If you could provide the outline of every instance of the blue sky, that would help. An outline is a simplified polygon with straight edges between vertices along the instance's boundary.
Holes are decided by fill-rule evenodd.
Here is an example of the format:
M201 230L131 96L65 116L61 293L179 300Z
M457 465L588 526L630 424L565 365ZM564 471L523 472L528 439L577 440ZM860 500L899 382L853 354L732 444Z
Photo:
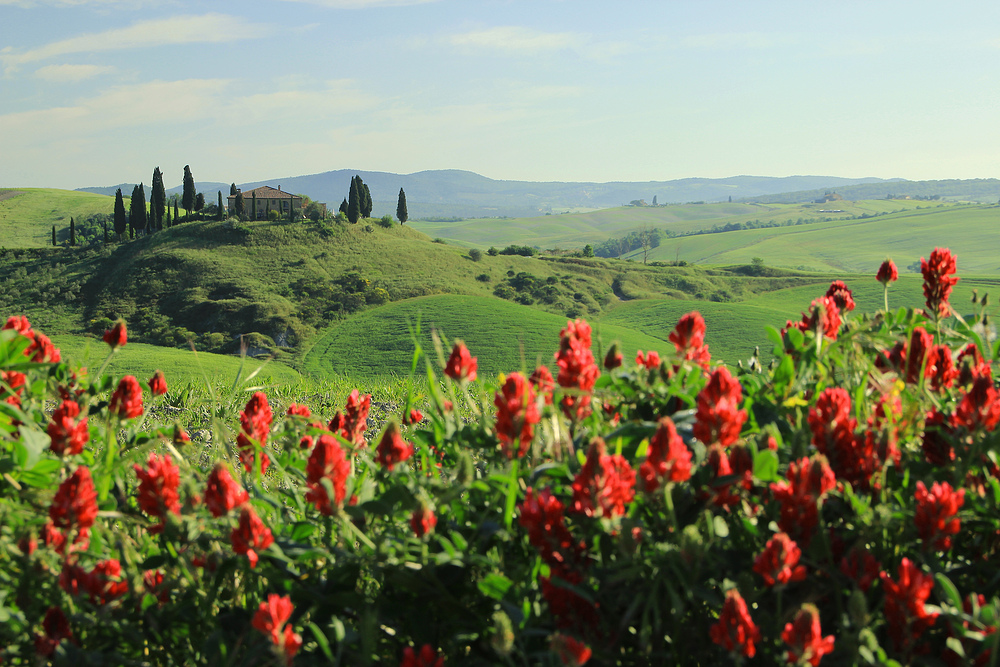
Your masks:
M916 179L997 177L1000 152L1000 3L989 1L934 1L620 0L0 0L0 187L78 187L148 180L154 166L162 167L168 188L180 183L184 164L190 164L196 180L242 182L347 168L407 173L428 169L467 169L497 179L576 181L640 181L695 177L812 174Z

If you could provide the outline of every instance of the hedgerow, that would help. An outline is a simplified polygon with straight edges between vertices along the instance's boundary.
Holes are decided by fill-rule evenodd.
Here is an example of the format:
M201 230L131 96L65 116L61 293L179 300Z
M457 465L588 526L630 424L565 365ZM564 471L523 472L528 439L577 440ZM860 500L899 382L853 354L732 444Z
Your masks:
M162 373L145 383L72 368L26 319L12 316L0 335L0 641L3 664L397 664L401 665L760 664L992 664L997 660L1000 523L996 425L1000 422L1000 399L992 375L998 347L983 311L966 321L949 305L956 261L939 248L923 264L927 308L888 310L888 287L897 274L888 261L877 275L887 288L886 310L856 314L850 289L838 280L795 322L771 331L776 362L765 370L756 358L735 372L712 363L700 314L684 315L670 337L674 350L643 352L627 363L613 345L602 363L592 357L589 324L571 320L561 333L554 368L509 373L483 389L476 359L462 343L414 353L414 371L426 360L427 395L409 394L400 414L378 434L366 429L371 398L355 390L340 413L321 417L298 403L275 416L264 392L255 392L238 415L216 410L227 455L206 464L179 424L149 425L143 417L168 390ZM127 341L123 322L104 334L112 353Z

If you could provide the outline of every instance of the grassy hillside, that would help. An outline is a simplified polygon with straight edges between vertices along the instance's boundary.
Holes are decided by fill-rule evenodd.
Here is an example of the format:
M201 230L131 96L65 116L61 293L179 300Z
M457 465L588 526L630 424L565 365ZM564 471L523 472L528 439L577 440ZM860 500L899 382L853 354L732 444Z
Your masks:
M95 213L112 214L114 206L114 198L85 192L50 189L21 188L17 189L0 189L0 246L8 248L37 248L51 246L51 229L53 225L57 227L57 241L68 237L68 230L71 216L78 219Z
M489 374L522 370L532 371L539 363L550 365L559 344L559 332L566 324L566 318L496 299L453 295L441 295L408 300L379 307L358 315L327 330L303 356L302 369L305 374L326 376L336 374L360 377L383 375L407 375L411 366L415 340L411 333L420 328L416 341L433 360L436 354L430 332L435 329L450 340L463 339L479 361L479 372ZM663 347L661 341L634 328L601 321L593 323L595 354L617 340L622 344L625 353L634 356L637 349L655 349Z
M295 385L302 379L297 371L282 363L250 359L242 360L236 357L130 342L114 354L105 371L117 375L133 375L142 381L148 380L158 368L165 373L170 387L179 388L189 383L202 384L206 382L231 384L239 377L245 378L264 365L252 382L257 385ZM100 338L57 334L50 337L55 345L60 348L62 357L77 365L96 371L103 364L108 352L108 347Z

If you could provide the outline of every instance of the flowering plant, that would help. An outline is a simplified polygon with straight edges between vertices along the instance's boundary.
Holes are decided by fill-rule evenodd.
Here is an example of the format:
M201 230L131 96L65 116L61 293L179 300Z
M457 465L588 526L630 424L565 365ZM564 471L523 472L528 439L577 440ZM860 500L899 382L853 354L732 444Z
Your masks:
M356 390L327 422L298 401L280 410L275 396L255 387L236 404L207 410L213 445L188 437L189 420L165 424L149 414L163 401L184 402L159 377L146 394L138 380L75 371L24 318L13 317L0 335L0 655L5 664L61 663L290 665L601 664L907 664L933 658L951 665L992 663L1000 653L997 552L1000 548L1000 465L997 455L1000 396L991 375L998 350L981 313L964 320L948 302L955 258L938 248L929 264L928 308L857 314L847 285L838 281L796 322L772 331L774 362L732 369L712 364L699 314L686 314L670 339L674 349L643 352L634 364L592 348L590 325L570 321L553 347L553 368L521 369L491 382L474 377L473 357L463 346L446 362L443 345L428 355L426 386L411 383L397 415L381 425L370 423L371 397ZM126 343L124 324L106 338L113 349Z

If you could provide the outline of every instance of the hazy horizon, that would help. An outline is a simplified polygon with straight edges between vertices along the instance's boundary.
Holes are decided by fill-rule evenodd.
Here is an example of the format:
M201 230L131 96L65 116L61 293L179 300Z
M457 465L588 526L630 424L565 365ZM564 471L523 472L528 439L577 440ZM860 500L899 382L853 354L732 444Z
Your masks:
M402 174L445 169L470 171L497 180L610 183L752 175L927 180L995 177L1000 144L994 121L1000 40L993 33L1000 5L977 0L947 6L926 2L843 2L821 8L783 1L625 2L613 6L587 0L515 0L472 3L450 0L217 0L208 5L187 0L0 0L6 30L0 41L0 134L4 158L0 168L0 187L93 187L149 180L154 166L162 168L167 188L180 184L184 164L190 164L196 180L243 183L351 168Z

